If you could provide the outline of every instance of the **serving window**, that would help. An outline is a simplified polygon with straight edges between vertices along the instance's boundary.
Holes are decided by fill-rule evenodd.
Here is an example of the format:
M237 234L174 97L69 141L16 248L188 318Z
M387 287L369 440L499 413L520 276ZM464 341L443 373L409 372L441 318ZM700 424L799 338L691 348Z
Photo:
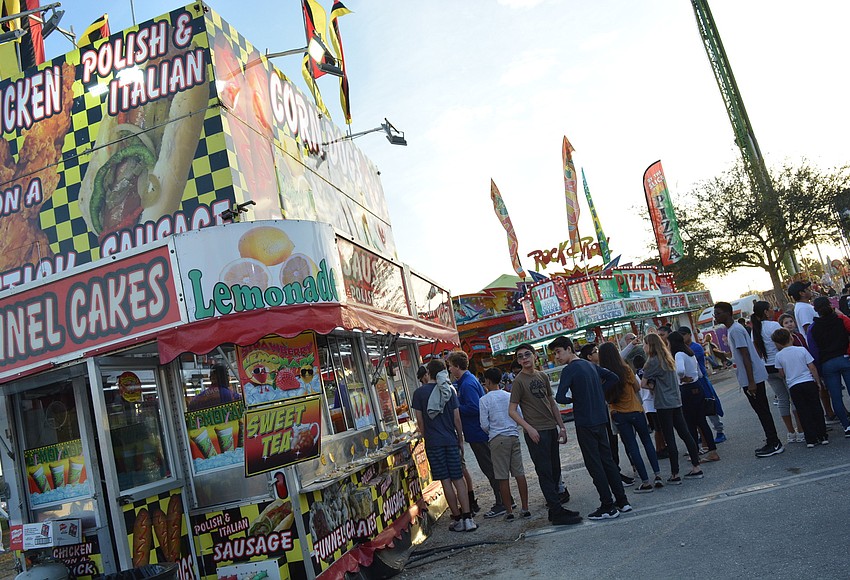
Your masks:
M357 361L356 342L352 337L342 336L321 336L318 341L324 394L327 412L326 421L328 434L338 434L353 429L361 429L376 425L373 407L366 380Z

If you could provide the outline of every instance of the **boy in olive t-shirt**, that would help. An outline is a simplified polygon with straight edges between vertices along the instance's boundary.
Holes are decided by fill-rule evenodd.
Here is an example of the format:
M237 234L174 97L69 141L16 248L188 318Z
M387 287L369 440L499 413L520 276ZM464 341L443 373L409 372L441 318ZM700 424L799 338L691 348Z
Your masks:
M559 494L558 489L561 473L559 443L566 442L566 429L551 392L551 387L547 375L535 369L536 350L528 344L522 344L516 348L516 358L523 370L515 377L512 387L510 400L509 415L524 431L525 440L538 477L539 484L549 510L549 520L555 525L576 524L582 520L578 512L564 509L561 504L569 501L569 492L565 490L563 494Z

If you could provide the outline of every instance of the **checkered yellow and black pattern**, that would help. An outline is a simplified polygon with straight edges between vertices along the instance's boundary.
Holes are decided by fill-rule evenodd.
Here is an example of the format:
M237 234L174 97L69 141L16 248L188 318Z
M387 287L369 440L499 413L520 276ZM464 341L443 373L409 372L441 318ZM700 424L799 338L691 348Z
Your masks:
M53 196L43 204L39 217L39 225L47 237L53 254L68 256L73 253L77 264L100 259L100 245L97 235L89 229L81 213L78 201L82 182L86 174L102 121L107 114L107 93L92 88L107 86L116 74L93 80L86 86L82 83L81 56L84 51L73 51L51 62L58 65L66 61L76 66L77 80L74 84L74 98L71 116L71 127L66 137L62 152L62 160L58 168L60 180ZM233 200L232 174L229 165L223 123L214 89L214 83L209 82L210 97L209 106L204 115L203 127L191 167L179 210L186 222L191 225L191 218L200 206L209 206L217 200L228 200L228 206ZM212 81L213 75L202 4L193 4L112 35L110 39L147 27L150 23L165 20L173 26L178 16L187 12L192 15L193 48L205 48L207 81ZM12 148L15 155L22 141L19 135ZM93 45L94 49L111 40L103 39Z
M235 563L266 560L272 558L276 560L280 569L280 579L306 580L307 574L303 561L301 544L295 524L290 529L292 536L292 548L287 550L279 550L263 556L241 559L221 559L219 554L228 553L221 548L225 543L247 537L250 525L257 520L262 512L271 502L266 501L254 504L249 504L224 510L194 515L191 519L193 529L202 531L194 535L195 549L198 559L200 577L206 580L217 579L217 568Z
M180 512L180 527L179 560L183 561L187 558L194 561L190 544L189 530L187 523L186 513L184 509L185 503L182 498L182 489L178 488L168 491L134 502L123 507L124 523L128 536L129 547L133 558L134 538L135 533L142 533L136 525L142 511L147 512L148 520L151 524L150 534L153 540L149 553L149 564L171 562L166 556L166 550L160 543L158 535L153 529L152 520L154 512L158 510L164 515L169 513L172 502L179 502ZM193 561L192 567L197 568Z

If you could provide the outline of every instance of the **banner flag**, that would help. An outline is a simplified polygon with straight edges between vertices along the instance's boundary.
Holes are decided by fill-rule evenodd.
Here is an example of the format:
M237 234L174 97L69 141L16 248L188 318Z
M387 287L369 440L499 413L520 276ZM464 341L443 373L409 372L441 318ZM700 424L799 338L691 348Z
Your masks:
M491 179L491 197L496 215L506 231L509 249L512 265L517 275L524 279L527 277L521 265L518 253L518 241L506 207L495 182Z
M31 17L20 19L15 19L4 22L0 27L5 32L21 29L26 33L16 41L20 57L20 71L43 63L45 59L45 52L42 31L42 23ZM40 8L40 0L2 0L2 7L0 7L0 16L7 17L23 12ZM8 69L8 64L3 66Z
M303 58L302 67L302 75L310 91L313 96L318 110L329 119L331 118L330 114L325 105L316 82L310 71L310 65L311 59L306 53Z
M340 1L336 0L332 6L329 33L332 44L340 66L343 72L340 82L340 103L345 119L346 124L351 124L350 100L349 85L342 42L338 25L338 18L352 12Z
M648 166L643 176L643 182L649 213L661 260L662 266L668 266L677 262L683 257L684 248L675 214L661 164L660 160Z
M562 144L562 155L564 170L564 175L568 230L571 249L572 248L580 247L580 237L578 229L578 225L580 210L577 195L577 180L575 168L572 158L572 153L574 149L565 135Z
M110 36L110 31L107 13L103 15L93 22L81 35L77 42L77 46L80 47L91 44L99 40Z
M605 263L610 262L611 258L607 239L604 233L590 193L583 167L581 171L584 191L592 218L597 239L601 255Z
M304 18L307 44L309 47L311 39L318 35L324 43L327 29L327 16L325 10L319 3L314 0L302 0L302 6ZM316 79L327 74L319 69L315 61L308 55L309 65L309 69L314 79Z

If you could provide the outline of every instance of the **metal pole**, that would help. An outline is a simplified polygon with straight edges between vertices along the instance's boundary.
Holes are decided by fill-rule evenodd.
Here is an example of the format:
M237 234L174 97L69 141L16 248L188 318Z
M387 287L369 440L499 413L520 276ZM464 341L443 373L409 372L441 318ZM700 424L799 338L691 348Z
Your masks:
M135 27L136 24L136 20L134 6L134 0L129 0L130 4L132 22Z

